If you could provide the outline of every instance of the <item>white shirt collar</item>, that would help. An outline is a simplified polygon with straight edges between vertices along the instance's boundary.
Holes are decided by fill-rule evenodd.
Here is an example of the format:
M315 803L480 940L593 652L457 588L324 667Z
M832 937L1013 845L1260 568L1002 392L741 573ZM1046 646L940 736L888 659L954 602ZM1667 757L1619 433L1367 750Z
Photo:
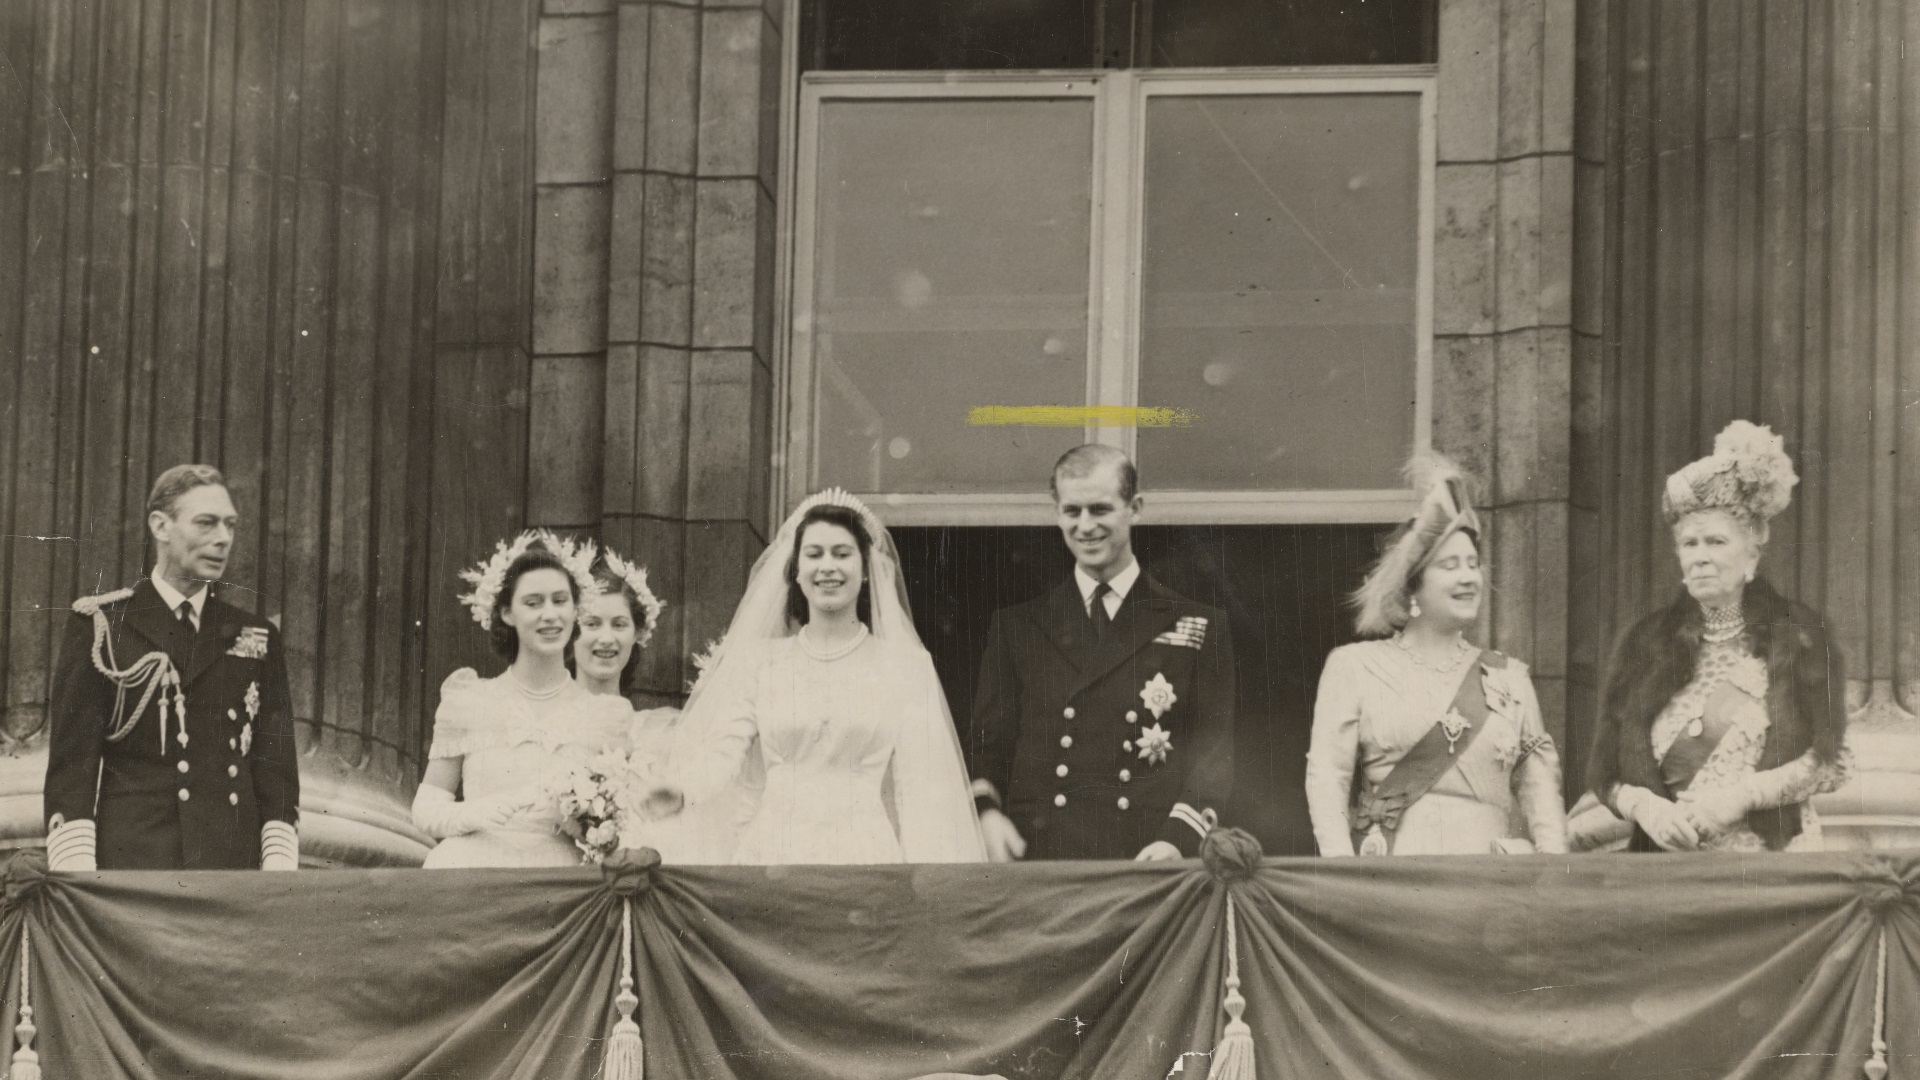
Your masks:
M157 565L149 578L170 612L177 612L182 601L187 602L191 607L193 622L196 630L200 624L206 601L211 587L204 585L190 597L181 593L168 582Z
M1127 567L1117 574L1108 582L1111 592L1107 600L1109 613L1113 614L1125 599L1142 571L1136 557L1129 560ZM1075 579L1081 595L1083 608L1090 608L1093 594L1099 582L1083 568L1075 565Z

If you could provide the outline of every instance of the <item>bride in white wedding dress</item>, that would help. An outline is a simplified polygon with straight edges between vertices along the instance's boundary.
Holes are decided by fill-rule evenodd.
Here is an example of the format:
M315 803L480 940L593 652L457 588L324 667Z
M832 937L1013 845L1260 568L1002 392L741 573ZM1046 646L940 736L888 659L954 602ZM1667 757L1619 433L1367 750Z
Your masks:
M683 800L685 812L653 824L637 842L657 847L667 861L688 863L799 864L985 861L956 735L935 670L912 625L890 535L858 500L838 490L816 494L792 514L756 565L730 630L672 734L664 801Z

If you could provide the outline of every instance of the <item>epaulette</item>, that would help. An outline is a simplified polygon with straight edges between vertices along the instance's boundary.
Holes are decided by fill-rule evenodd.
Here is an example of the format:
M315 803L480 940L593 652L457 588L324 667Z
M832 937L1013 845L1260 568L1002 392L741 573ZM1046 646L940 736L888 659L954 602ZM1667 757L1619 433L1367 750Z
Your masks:
M72 609L77 614L90 617L96 614L105 606L130 597L134 593L134 588L124 588L95 596L82 597L73 602Z

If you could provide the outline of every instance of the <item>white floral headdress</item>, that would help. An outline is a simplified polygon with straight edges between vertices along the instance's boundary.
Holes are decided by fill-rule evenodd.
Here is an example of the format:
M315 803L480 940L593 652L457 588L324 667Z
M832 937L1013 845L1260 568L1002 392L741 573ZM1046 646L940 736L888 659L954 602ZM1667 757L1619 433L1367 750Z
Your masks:
M461 571L459 576L474 587L472 591L457 598L469 608L473 618L484 629L491 629L494 609L508 570L516 560L537 545L552 553L566 569L583 597L592 595L599 588L592 575L592 565L597 553L596 544L586 538L578 541L559 537L547 529L524 531L511 542L497 542L495 554L473 568Z
M643 610L644 622L636 640L636 647L645 648L658 624L661 613L665 605L649 588L646 567L628 562L609 548L602 553L607 567L611 573L622 580L637 598Z
M1665 517L1670 525L1691 512L1709 509L1729 510L1762 524L1786 509L1798 479L1782 438L1766 426L1736 419L1717 435L1712 454L1687 465L1668 477L1663 500Z

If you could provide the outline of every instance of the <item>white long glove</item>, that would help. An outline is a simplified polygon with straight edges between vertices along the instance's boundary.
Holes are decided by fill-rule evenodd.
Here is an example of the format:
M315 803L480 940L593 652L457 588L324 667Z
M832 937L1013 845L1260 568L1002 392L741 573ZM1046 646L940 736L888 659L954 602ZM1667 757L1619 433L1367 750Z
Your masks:
M1637 823L1656 843L1666 850L1693 850L1698 848L1701 839L1699 829L1682 808L1646 788L1622 784L1615 791L1613 802L1622 816Z
M512 815L512 808L504 802L497 800L459 801L448 791L432 784L422 783L417 791L411 810L412 819L416 827L435 839L443 839L504 826Z

